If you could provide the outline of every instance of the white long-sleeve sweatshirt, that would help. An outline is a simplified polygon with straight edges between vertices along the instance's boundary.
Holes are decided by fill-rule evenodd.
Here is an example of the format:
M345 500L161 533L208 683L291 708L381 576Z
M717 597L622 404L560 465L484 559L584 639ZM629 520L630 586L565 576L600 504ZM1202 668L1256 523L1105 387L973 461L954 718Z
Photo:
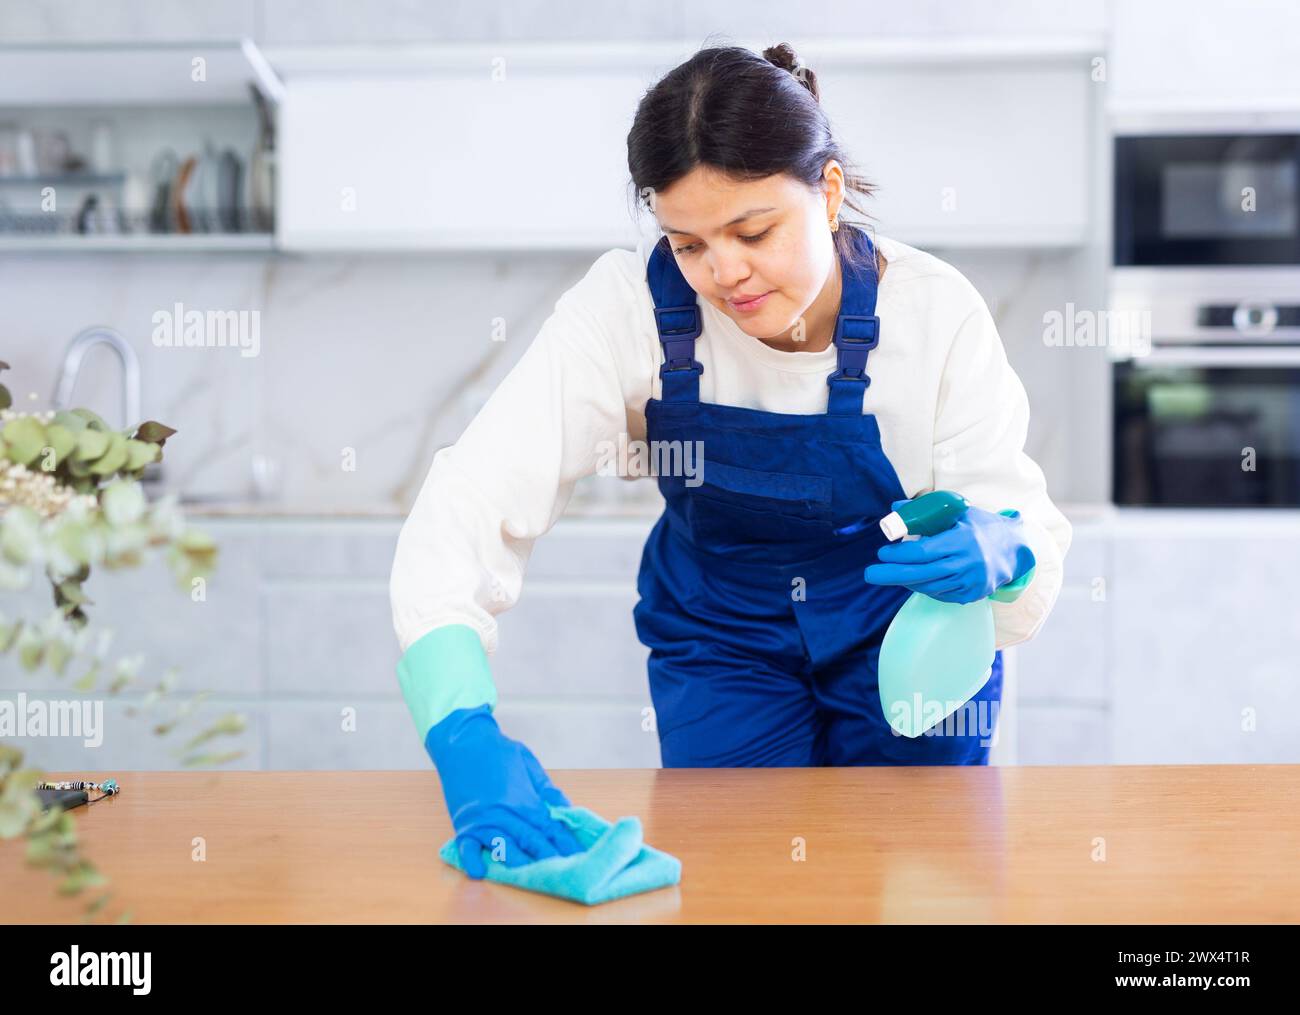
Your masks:
M602 449L645 437L644 405L660 395L659 368L662 358L645 271L648 246L638 251L612 249L598 257L583 279L563 294L537 336L454 445L438 451L399 538L390 583L394 626L403 652L432 629L458 623L476 630L487 653L496 650L499 615L518 601L532 544L557 522L578 480L597 471ZM1048 615L1062 585L1062 560L1071 542L1071 525L1049 498L1042 469L1023 451L1029 415L1026 391L1008 361L993 319L977 290L959 271L939 258L887 237L875 237L888 263L879 285L880 345L869 354L864 411L877 415L884 450L909 498L934 489L953 489L986 510L1019 509L1037 562L1035 576L1017 601L993 604L997 645L1003 648L1032 637ZM825 412L836 351L781 352L746 334L723 313L702 299L703 332L696 342L701 400L794 415Z

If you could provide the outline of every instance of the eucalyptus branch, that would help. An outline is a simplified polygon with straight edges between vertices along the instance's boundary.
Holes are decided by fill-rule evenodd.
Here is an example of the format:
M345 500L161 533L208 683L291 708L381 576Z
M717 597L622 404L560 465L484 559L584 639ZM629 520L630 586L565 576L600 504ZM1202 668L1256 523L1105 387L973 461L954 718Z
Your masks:
M159 710L175 684L175 672L169 670L152 688L143 689L138 676L142 658L133 655L109 662L110 631L88 632L86 581L94 567L113 569L139 566L148 550L163 552L178 585L191 587L215 566L216 546L206 534L187 528L174 496L148 504L139 481L149 465L162 459L163 444L177 431L153 420L115 432L97 414L85 409L40 413L15 412L9 391L0 384L0 588L23 590L42 572L52 588L55 610L40 622L0 617L0 655L14 654L25 671L47 670L60 679L71 669L86 667L72 687L87 694L105 677L109 682L99 690L111 695L142 688L142 701L126 709L129 718ZM80 852L73 815L55 807L46 812L35 790L43 772L22 766L22 752L0 742L0 838L26 837L28 863L56 875L60 894L77 895L88 888L107 885L107 879ZM244 732L244 717L226 713L189 738L177 753L182 767L221 764L242 756L244 751L194 754L195 749L217 738ZM208 694L200 692L152 726L157 736L171 735L190 719ZM83 918L91 921L104 911L112 896L104 892L87 904ZM117 922L131 919L124 911Z

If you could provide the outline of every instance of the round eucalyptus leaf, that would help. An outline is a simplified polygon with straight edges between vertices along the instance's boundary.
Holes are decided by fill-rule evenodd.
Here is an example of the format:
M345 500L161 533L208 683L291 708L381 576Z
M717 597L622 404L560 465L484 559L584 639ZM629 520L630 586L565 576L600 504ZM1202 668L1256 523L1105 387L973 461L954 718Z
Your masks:
M10 420L0 433L4 440L6 457L17 464L28 465L36 459L46 445L46 428L40 421L29 415Z
M97 430L87 427L78 434L76 446L73 452L73 462L78 463L88 463L93 462L101 458L109 448L110 442L110 435L101 430Z

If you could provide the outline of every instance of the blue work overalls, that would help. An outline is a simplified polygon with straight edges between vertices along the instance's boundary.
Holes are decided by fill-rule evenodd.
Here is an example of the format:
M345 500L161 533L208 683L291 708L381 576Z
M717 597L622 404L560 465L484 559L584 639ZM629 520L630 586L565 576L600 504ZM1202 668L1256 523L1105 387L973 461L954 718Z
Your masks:
M694 343L702 329L702 311L663 237L649 259L647 275L664 355L661 398L646 402L647 437L653 460L689 462L688 446L703 451L698 477L681 468L659 471L658 484L667 504L643 548L634 618L639 640L649 648L649 679L664 767L986 764L1003 683L1000 651L991 676L970 704L986 719L944 723L914 740L895 734L883 714L877 684L877 662L883 635L910 590L867 583L862 574L885 540L877 522L906 494L882 449L877 418L863 412L868 352L880 341L875 250L865 232L848 225L866 263L857 267L841 261L843 290L834 336L838 364L829 378L826 414L786 414L701 402Z

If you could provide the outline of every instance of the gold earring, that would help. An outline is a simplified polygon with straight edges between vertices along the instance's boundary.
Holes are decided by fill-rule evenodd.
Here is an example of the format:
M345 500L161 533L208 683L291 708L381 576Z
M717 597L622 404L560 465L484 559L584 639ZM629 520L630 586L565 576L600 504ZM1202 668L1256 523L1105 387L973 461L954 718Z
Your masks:
M831 232L836 232L839 227L839 223L838 217L837 217L829 222Z

